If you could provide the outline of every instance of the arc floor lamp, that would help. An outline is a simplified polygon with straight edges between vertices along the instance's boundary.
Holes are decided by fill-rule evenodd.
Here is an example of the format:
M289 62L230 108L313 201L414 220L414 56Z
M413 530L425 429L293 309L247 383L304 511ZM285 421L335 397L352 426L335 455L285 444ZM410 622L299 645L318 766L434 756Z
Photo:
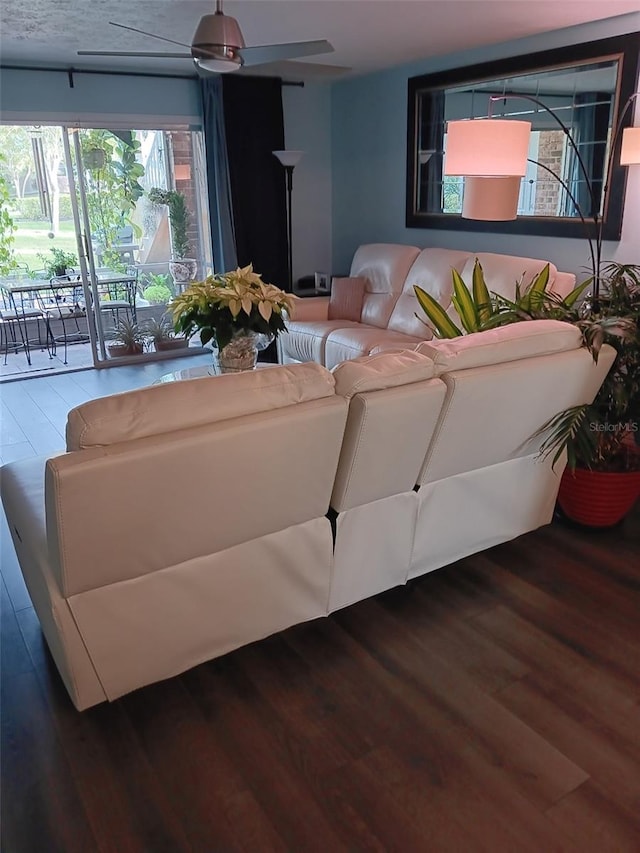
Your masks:
M288 291L293 292L292 238L292 202L293 172L303 155L303 151L297 150L279 150L272 152L280 162L285 169L286 177L287 201L287 236L288 258Z
M449 121L447 125L447 142L443 174L447 176L463 176L465 180L462 217L495 221L516 219L521 178L525 175L528 162L541 167L551 174L565 190L585 228L590 251L593 280L592 298L596 303L599 296L603 233L600 203L594 188L593 181L570 129L544 102L535 97L522 94L491 95L489 113L487 119L470 119ZM586 187L593 215L588 217L595 223L595 240L589 234L587 217L567 182L546 165L528 157L529 143L532 124L528 121L493 118L491 110L493 102L512 98L523 99L534 104L549 114L562 129L573 152ZM640 127L623 127L624 120L640 93L634 93L627 101L621 111L611 137L606 164L606 182L601 198L606 196L618 143L622 134L619 163L624 166L640 164Z

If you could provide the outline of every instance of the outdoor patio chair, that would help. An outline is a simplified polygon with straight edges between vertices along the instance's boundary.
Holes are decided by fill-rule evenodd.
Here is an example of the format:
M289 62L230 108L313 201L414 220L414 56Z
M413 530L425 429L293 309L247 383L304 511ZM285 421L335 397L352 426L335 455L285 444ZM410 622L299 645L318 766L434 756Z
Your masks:
M51 359L55 354L55 343L47 316L37 304L36 297L30 291L21 291L17 294L2 290L0 294L0 349L4 351L4 364L7 364L9 351L16 352L23 348L29 366L31 364L30 351L30 345L36 342L29 339L28 323L35 321L37 330L37 344L42 349L47 348ZM45 338L43 342L41 321L45 324Z
M62 331L61 335L54 336L54 341L64 345L64 364L67 364L68 343L87 342L90 335L82 331L78 322L80 318L86 318L86 308L80 274L72 274L50 278L50 289L41 292L41 308L50 323L57 320L60 324Z
M110 278L115 280L98 280L97 285L99 297L99 305L101 312L110 312L114 329L118 324L122 311L130 322L137 322L136 303L135 304L138 278L138 271L136 267L128 266L124 274L113 274Z

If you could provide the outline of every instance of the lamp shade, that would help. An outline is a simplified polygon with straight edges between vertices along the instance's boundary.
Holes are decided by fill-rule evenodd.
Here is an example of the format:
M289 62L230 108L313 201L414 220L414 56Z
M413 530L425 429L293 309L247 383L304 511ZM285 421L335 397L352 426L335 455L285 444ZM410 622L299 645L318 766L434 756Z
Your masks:
M447 132L444 175L488 177L524 176L526 172L531 123L524 121L493 119L476 120L448 121Z
M180 181L186 181L191 179L191 169L190 164L176 164L174 167L174 176L175 180Z
M516 219L521 180L519 176L510 176L506 177L465 177L462 214L462 218L490 221L503 221Z
M620 165L635 165L640 164L640 127L627 128L623 131L620 161Z
M281 150L272 152L277 158L283 166L294 168L299 162L302 157L304 152L299 150Z

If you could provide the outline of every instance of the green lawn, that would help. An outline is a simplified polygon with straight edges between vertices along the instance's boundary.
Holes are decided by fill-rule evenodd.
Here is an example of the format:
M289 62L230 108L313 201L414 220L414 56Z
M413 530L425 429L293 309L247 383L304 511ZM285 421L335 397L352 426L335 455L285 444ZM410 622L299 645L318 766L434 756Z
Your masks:
M22 265L26 265L33 270L43 268L43 263L38 254L49 255L49 248L58 248L77 255L77 248L73 222L69 221L61 222L59 234L53 238L48 237L50 223L41 221L17 221L14 234L13 251L17 262Z

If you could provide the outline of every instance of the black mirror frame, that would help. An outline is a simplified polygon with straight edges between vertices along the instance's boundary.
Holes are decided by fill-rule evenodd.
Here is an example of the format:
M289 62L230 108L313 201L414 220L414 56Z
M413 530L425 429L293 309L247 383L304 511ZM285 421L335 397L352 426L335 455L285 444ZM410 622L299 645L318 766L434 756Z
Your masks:
M577 219L565 217L542 217L520 216L513 221L491 222L464 219L460 215L422 212L416 210L417 184L417 138L418 96L426 91L443 89L483 80L500 79L509 75L529 73L605 58L620 57L622 66L618 84L618 93L614 125L623 106L636 89L640 64L640 33L636 32L568 47L555 49L414 77L408 80L407 174L406 193L406 227L411 228L494 232L577 238L585 238L585 226ZM605 201L603 223L603 239L618 241L621 236L623 212L628 168L618 165L620 143L619 139ZM633 110L629 110L622 127L632 126ZM596 233L595 222L588 220L592 238Z

